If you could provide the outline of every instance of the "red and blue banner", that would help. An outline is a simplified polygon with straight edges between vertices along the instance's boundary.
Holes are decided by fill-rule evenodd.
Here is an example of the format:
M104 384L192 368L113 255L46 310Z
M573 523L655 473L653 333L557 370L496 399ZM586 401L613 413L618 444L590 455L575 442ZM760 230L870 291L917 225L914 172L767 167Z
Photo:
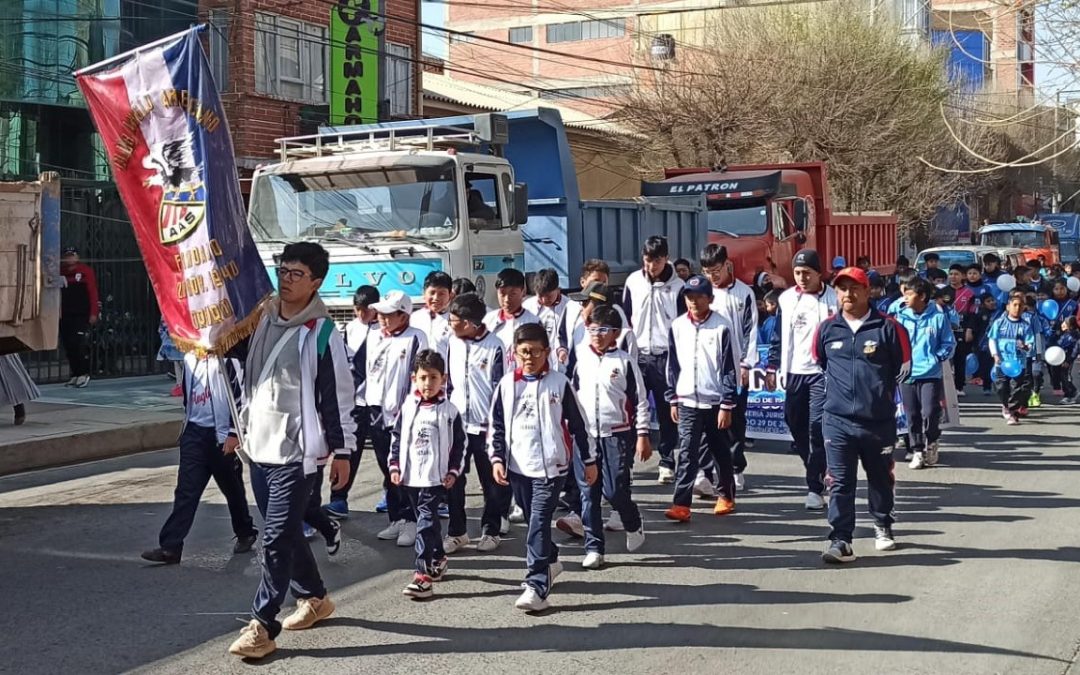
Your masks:
M199 27L76 73L76 78L107 151L117 187L130 216L145 264L167 327L177 346L183 350L224 352L253 331L261 303L273 290L247 226L230 133L212 75L199 39Z

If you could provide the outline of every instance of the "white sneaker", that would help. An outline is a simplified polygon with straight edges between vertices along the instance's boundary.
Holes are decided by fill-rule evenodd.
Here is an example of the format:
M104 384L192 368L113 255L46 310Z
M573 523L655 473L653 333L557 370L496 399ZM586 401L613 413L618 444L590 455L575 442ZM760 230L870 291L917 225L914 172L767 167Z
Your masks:
M477 543L476 548L477 552L490 552L496 550L499 546L501 542L500 537L488 535L483 535Z
M634 552L641 548L645 541L645 534L642 526L642 528L634 532L626 532L626 544L628 552Z
M615 532L620 532L625 530L621 517L618 511L612 510L612 511L608 519L604 524L604 530Z
M657 484L665 485L674 483L675 477L675 473L673 469L662 466L659 469Z
M925 465L929 467L937 465L939 458L939 447L937 442L928 443L924 454Z
M446 536L443 541L444 551L447 555L454 553L465 548L470 542L470 537L466 533L465 535L455 536Z
M820 494L810 491L807 495L804 506L806 510L815 511L820 511L826 509L826 503L824 497Z
M415 543L417 532L417 526L415 522L407 522L407 521L402 524L401 529L396 542L397 546L402 547L412 547Z
M557 529L575 538L583 538L585 534L584 525L579 515L571 513L566 516L557 519L555 525Z
M70 387L74 387L78 381L78 377L71 377L65 384L65 386Z
M523 511L520 506L515 503L512 507L512 509L509 515L509 523L522 523L526 522L525 515Z
M734 475L735 486L737 491L741 492L745 491L746 487L746 481L744 473L738 473Z
M396 521L391 523L390 523L388 527L377 533L377 539L382 540L396 540L399 536L405 521Z
M529 612L543 611L550 606L549 602L545 599L540 597L538 593L530 586L526 585L524 590L515 603L515 608Z
M695 481L693 488L693 495L701 497L711 499L716 497L716 491L714 486L710 480L706 477L704 473L699 473Z
M875 549L879 551L890 551L896 549L896 544L894 536L890 527L886 527L874 525L875 535Z
M602 568L604 564L604 555L594 551L586 552L586 554L582 564L583 569L598 570Z
M502 517L500 521L500 535L505 535L509 533L511 525L509 518Z
M926 465L923 452L915 452L909 464L909 468L915 470L923 469Z
M83 375L78 377L76 382L74 386L77 388L83 388L87 387L90 381L90 375Z

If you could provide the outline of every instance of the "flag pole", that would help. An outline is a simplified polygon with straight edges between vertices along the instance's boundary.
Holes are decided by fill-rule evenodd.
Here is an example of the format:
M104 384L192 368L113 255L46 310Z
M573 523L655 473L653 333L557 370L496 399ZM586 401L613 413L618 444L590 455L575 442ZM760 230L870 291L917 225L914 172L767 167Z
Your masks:
M206 24L195 24L188 29L173 34L116 55L107 59L75 71L73 75L75 78L101 70L119 61L125 60L140 53L180 39L192 31L201 32L207 28Z
M244 463L250 465L251 459L244 450L245 438L246 435L238 404L235 397L232 383L226 372L227 368L227 360L224 356L220 358L215 355L209 355L207 358L219 359L218 375L226 392L228 402L238 441L237 453Z

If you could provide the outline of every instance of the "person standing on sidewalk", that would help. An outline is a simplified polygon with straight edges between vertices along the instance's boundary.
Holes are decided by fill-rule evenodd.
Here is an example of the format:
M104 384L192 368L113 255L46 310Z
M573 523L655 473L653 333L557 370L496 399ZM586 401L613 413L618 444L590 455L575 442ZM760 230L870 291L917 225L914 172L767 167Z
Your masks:
M61 272L66 280L61 291L61 310L59 326L60 339L65 351L69 364L69 380L66 385L81 388L88 386L90 379L90 367L87 354L87 339L89 328L98 322L100 309L97 282L92 268L80 261L78 250L72 246L64 250L61 260Z
M350 456L355 451L354 392L345 344L318 292L330 266L327 250L314 243L302 242L285 245L277 269L279 293L270 299L255 333L243 345L247 350L244 386L247 404L245 451L251 461L252 485L263 518L262 577L252 606L252 618L228 652L246 658L262 658L276 649L275 639L281 631L307 629L331 615L335 607L328 595L302 526L320 459L331 454L330 483L338 490L349 480ZM277 618L289 587L297 600L297 609L281 622Z
M860 461L867 476L869 509L875 523L875 546L878 551L893 550L896 545L892 530L895 487L893 451L896 443L896 394L899 383L908 377L911 367L911 346L906 330L894 319L882 315L869 306L869 277L859 268L845 268L836 276L835 285L841 312L819 323L812 344L812 356L824 371L827 382L824 406L823 431L828 471L832 481L828 517L831 528L830 542L821 559L828 563L848 563L856 559L852 544L856 519L855 506L858 466Z
M836 291L823 283L820 258L814 249L805 249L798 252L793 259L793 270L796 286L781 293L777 313L778 328L769 347L766 388L773 392L778 385L785 391L784 410L785 421L793 437L795 450L803 461L808 492L805 502L806 510L820 511L825 509L825 483L826 463L822 421L826 382L822 369L810 355L816 328L824 320L838 313L839 307Z
M17 354L0 355L0 406L12 406L14 410L14 416L13 425L18 426L24 424L26 419L26 409L25 404L40 397L40 392L26 370L21 360Z
M675 479L675 461L674 454L678 437L677 426L671 415L671 407L665 398L668 387L666 376L669 344L668 339L673 321L682 312L679 299L685 283L676 273L669 261L669 246L666 238L654 235L646 240L642 248L642 269L630 274L625 283L622 304L635 335L639 352L639 364L647 391L652 397L659 425L660 436L657 450L661 458L657 482L670 485Z
M241 554L251 551L258 535L249 512L242 472L242 464L236 453L237 434L233 424L229 396L240 398L239 363L234 359L220 359L215 356L198 357L190 353L183 356L183 369L179 383L185 405L185 420L179 442L179 464L172 511L159 533L159 547L143 552L141 556L144 560L167 565L180 563L185 539L191 529L200 500L211 477L226 500L236 541L232 553Z

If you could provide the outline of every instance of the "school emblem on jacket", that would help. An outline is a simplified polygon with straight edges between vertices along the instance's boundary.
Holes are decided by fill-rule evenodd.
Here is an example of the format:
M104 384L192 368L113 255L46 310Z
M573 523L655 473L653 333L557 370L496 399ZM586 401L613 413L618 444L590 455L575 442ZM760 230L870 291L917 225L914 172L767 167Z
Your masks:
M878 342L873 340L865 340L863 347L863 353L867 355L871 355L875 353L878 347Z
M841 341L835 341L831 343L830 342L829 349L834 350L840 350L843 346Z
M613 380L617 379L621 374L619 369L620 368L617 367L613 368L610 375L610 379Z

